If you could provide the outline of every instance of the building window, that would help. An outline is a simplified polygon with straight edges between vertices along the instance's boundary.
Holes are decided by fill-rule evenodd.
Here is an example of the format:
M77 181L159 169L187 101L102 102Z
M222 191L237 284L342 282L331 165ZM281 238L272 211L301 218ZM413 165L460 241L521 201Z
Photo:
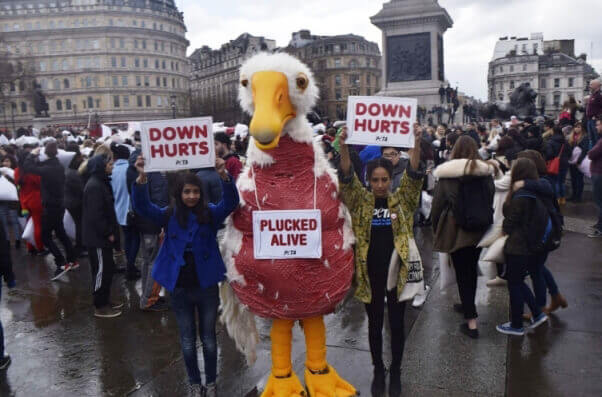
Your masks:
M123 107L129 107L129 96L123 96Z
M574 87L574 79L573 77L569 77L568 80L568 87Z
M335 84L336 86L340 86L342 82L342 78L341 75L335 75Z
M115 48L115 40L116 39L112 38L110 40L110 46L112 49Z
M111 57L111 66L113 67L117 67L117 61L116 57Z
M340 89L336 89L335 92L335 99L337 100L341 100L342 98L342 94Z
M62 111L62 101L59 99L57 99L56 102L56 110L58 111Z
M527 71L527 64L523 64L522 66L522 70L525 71Z
M122 38L120 38L119 41L119 45L121 49L124 49L125 47L125 40Z
M150 85L149 78L148 76L144 76L144 85L145 87L149 87Z
M134 48L137 49L138 49L138 40L135 39L134 42Z
M554 88L559 88L560 86L560 80L559 78L555 78L554 81Z
M160 87L161 83L161 80L159 76L157 76L156 79L156 86L159 87Z
M148 68L148 59L144 58L146 59L143 59L143 66L144 68Z
M146 107L151 107L151 97L150 95L146 95L145 99L146 103Z
M349 81L350 85L357 86L359 86L360 82L360 76L356 74L353 74L349 76Z
M95 103L97 108L100 108L100 99L95 99Z
M163 87L167 87L167 78L165 77L163 77Z
M165 70L166 68L166 62L164 59L161 63L162 69Z
M510 65L510 72L514 72L514 65Z
M21 113L27 113L27 103L25 102L21 102Z
M341 67L341 58L335 58L334 62L334 66L337 67Z
M134 64L136 68L139 68L140 66L140 60L139 58L135 58L135 60Z
M112 84L114 87L118 86L118 76L112 76Z
M556 107L560 106L561 98L561 94L559 93L555 93L553 97L553 103Z
M138 95L137 98L137 105L138 107L142 107L143 105L143 99L141 95Z
M58 79L54 79L53 82L53 89L58 90L60 90L60 80Z
M66 99L65 104L66 111L67 110L71 110L72 106L71 101L70 99Z
M510 81L510 89L514 89L515 87L515 83L512 79L512 81Z
M540 81L540 88L547 88L547 80L543 78Z
M116 94L113 98L113 105L115 108L119 108L120 106L120 97L117 95Z
M140 87L142 85L141 82L141 76L135 76L136 84L136 86Z
M126 57L121 57L121 67L126 67Z
M89 108L93 108L94 106L94 102L92 97L87 97L87 107Z
M123 87L128 86L128 76L122 76L121 81Z

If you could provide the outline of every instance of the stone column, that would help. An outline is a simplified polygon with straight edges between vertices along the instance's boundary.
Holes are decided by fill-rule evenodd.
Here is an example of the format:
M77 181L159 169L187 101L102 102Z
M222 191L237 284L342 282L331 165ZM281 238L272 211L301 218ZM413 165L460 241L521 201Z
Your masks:
M429 108L440 104L439 90L445 81L443 50L443 35L447 29L451 27L453 22L446 10L439 5L437 0L392 0L383 5L383 9L371 18L371 22L382 30L382 68L383 74L381 91L377 95L385 96L414 97L418 99L418 104Z

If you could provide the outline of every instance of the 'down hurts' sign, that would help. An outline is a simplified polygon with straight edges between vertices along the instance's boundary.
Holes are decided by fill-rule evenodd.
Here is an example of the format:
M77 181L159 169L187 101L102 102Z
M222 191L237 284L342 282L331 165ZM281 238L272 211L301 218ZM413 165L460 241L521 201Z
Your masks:
M321 258L322 254L321 227L321 210L283 210L281 211L253 211L253 220L254 258L263 259Z
M414 148L414 135L413 126L416 120L417 108L417 100L412 98L349 96L348 101L347 121L348 137L347 143L352 144L401 147Z
M162 171L169 171L210 167L215 166L215 153L211 117L179 119L141 122L141 142L142 152L145 159L145 172Z

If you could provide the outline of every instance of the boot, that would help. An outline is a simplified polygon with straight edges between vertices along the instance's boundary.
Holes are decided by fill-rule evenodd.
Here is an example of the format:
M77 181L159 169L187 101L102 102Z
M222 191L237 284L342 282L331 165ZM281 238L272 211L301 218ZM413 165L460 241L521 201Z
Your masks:
M385 374L386 371L384 365L378 365L374 367L374 375L373 380L371 386L372 397L383 397L385 394L386 383Z
M392 366L390 372L389 393L389 397L401 397L401 370L400 366Z
M568 307L568 303L564 297L559 293L557 294L552 296L550 305L544 308L543 311L547 314L549 314L557 310L561 307L563 308L567 308Z

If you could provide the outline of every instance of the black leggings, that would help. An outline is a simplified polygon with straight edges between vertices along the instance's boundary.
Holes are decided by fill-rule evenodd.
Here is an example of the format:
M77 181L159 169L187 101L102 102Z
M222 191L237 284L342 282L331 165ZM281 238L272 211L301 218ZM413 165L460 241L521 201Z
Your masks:
M477 285L478 260L481 252L481 248L471 247L464 247L450 254L451 256L455 270L459 293L465 319L473 319L477 318L477 314L475 300Z
M382 355L382 350L383 340L382 333L384 318L385 294L387 299L387 306L391 337L392 362L391 367L399 369L401 365L405 341L404 328L405 302L398 302L397 293L397 288L390 291L386 291L386 287L388 268L387 266L369 266L368 267L372 297L371 304L365 304L369 325L369 342L373 363L375 367L384 367Z

